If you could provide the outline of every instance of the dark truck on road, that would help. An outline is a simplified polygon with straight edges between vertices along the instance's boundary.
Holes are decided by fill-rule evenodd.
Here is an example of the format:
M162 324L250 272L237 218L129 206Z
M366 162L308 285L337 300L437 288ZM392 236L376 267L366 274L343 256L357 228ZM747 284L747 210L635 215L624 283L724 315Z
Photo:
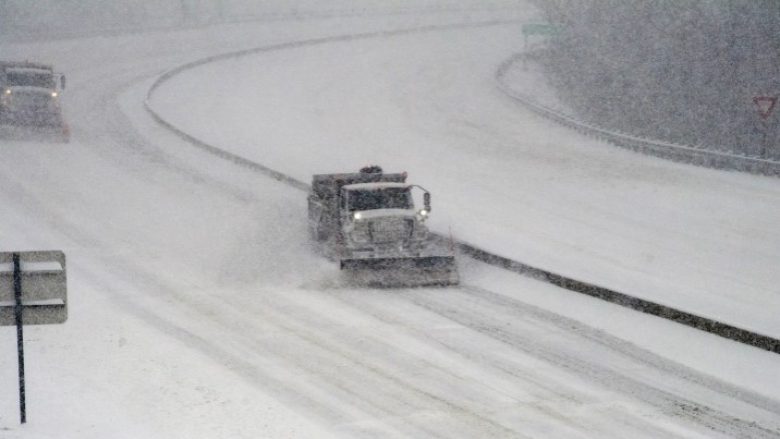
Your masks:
M431 211L430 193L419 186L406 183L406 173L383 173L380 167L366 167L357 173L314 175L308 200L309 231L313 240L322 244L330 255L338 258L341 269L358 281L374 285L387 286L456 285L459 281L453 246L445 240L430 233L424 223ZM415 210L413 190L422 190L423 208Z

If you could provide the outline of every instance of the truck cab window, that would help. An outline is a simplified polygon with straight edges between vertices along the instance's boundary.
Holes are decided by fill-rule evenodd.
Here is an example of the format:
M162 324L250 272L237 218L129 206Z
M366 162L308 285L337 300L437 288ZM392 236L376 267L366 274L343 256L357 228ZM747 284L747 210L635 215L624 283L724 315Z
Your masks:
M42 73L18 72L8 71L6 77L6 83L10 86L25 86L38 87L52 89L56 88L53 76L50 74Z
M349 191L349 211L361 211L379 209L412 209L411 194L408 188L388 188L379 190L371 190Z

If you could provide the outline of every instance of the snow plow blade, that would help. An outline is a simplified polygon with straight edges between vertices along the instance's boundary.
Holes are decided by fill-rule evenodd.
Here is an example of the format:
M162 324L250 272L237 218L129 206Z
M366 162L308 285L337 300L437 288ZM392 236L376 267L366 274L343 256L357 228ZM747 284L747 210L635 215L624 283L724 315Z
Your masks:
M342 271L349 273L352 280L374 286L387 287L436 286L444 286L457 285L459 281L458 272L454 256L426 256L424 257L401 257L342 259L340 265Z
M70 133L67 125L58 126L58 125L39 126L23 125L22 126L12 125L0 124L0 138L5 140L18 141L32 141L41 142L68 143L70 139Z

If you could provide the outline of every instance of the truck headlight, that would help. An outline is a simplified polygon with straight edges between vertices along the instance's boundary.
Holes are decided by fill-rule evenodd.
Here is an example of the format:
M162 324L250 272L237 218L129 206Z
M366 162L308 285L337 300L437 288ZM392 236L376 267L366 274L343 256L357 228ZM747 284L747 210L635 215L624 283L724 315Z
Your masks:
M10 95L12 91L10 90L12 89L6 89L5 92L6 95Z
M355 212L353 215L353 219L356 220L360 220L364 217L363 216L360 212Z
M51 92L51 97L55 98L58 97L58 93L56 92Z

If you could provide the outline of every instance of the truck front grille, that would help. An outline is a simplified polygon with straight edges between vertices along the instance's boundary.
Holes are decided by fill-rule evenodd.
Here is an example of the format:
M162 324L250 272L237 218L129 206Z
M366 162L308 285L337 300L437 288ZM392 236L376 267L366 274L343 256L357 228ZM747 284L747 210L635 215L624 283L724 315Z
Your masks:
M413 220L402 218L380 218L370 222L370 230L373 243L388 243L402 241L406 240L410 238L413 230Z
M13 101L13 106L20 109L31 110L43 110L48 109L51 101L51 97L40 93L29 93L19 92L14 94Z

